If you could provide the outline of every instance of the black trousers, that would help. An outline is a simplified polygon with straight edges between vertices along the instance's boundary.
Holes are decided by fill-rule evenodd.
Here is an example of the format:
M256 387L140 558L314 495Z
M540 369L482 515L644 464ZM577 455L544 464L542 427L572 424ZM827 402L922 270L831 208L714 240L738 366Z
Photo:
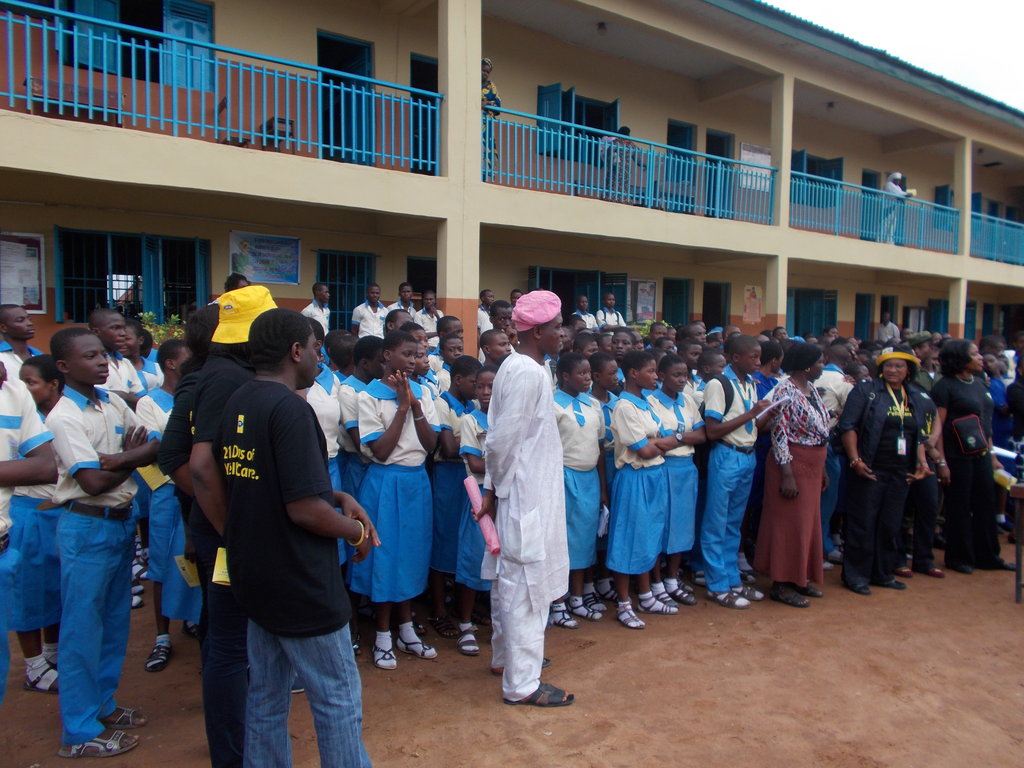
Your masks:
M934 536L939 507L939 483L936 475L931 475L913 483L910 487L907 507L913 521L912 569L918 571L924 571L934 567Z
M964 565L981 568L995 568L1001 564L999 540L995 517L996 513L992 461L988 454L968 457L946 457L951 475L951 482L945 493L945 531L947 543L945 554L945 566Z
M894 472L883 470L873 470L877 480L863 479L854 472L848 472L846 517L844 527L843 582L851 586L861 586L870 583L880 584L894 581L893 571L902 562L898 540L904 507L909 491L905 472Z

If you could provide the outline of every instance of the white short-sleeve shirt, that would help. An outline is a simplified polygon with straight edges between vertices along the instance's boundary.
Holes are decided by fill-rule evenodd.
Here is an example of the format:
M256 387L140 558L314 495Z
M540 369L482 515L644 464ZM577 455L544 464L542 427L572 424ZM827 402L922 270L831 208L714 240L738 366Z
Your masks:
M428 335L437 334L437 322L443 317L443 313L438 308L433 315L422 309L413 314L413 320L423 328Z
M646 398L666 431L674 432L678 431L687 432L695 431L704 425L704 421L694 400L681 392L676 398L669 398L662 390L657 390ZM692 456L695 451L694 446L681 444L666 453L667 456Z
M340 449L341 423L341 406L339 398L340 383L329 368L321 364L321 370L313 384L306 392L306 401L313 409L325 437L328 455L331 460L336 457Z
M481 486L484 482L484 474L472 472L466 459L469 455L484 458L484 446L488 428L487 415L478 408L460 418L460 454L463 458L466 468L467 476L473 477Z
M320 305L315 299L300 312L304 316L313 319L319 322L323 328L325 334L329 331L329 322L330 308L326 305Z
M353 375L348 377L340 386L338 394L342 430L339 437L341 450L358 455L362 458L359 448L353 440L348 430L354 428L358 428L358 394L365 389L367 385Z
M380 380L374 380L358 396L358 427L364 455L372 461L386 465L397 464L408 466L419 466L425 462L427 454L418 437L411 408L406 414L405 422L396 445L388 457L383 461L377 460L368 444L379 438L395 419L398 409L397 394ZM432 399L428 392L414 382L410 382L413 394L419 401L424 416L433 430L439 432L440 428Z
M18 379L21 367L24 361L15 353L9 342L0 340L0 363L4 363L7 373L8 379ZM31 356L35 356L44 354L42 351L29 345L28 350Z
M379 302L376 309L371 308L366 301L353 309L351 320L352 324L358 325L358 337L375 336L383 338L384 324L389 310Z
M117 352L112 353L105 353L108 361L108 377L103 388L109 392L125 392L131 394L141 394L146 391L138 372L129 360Z
M597 329L598 323L596 317L590 313L584 313L578 310L576 310L573 314L580 317L584 320L586 329L589 330Z
M563 450L563 466L578 471L588 471L594 468L601 457L601 445L605 430L603 413L600 402L583 392L576 398L561 390L556 390L554 397L556 421Z
M728 411L724 413L725 407L725 394L721 383L716 377L705 382L704 395L705 417L713 417L725 423L748 412L757 400L756 386L749 376L746 381L740 381L729 365L722 374L729 380L733 390L733 398ZM756 441L757 431L753 418L751 420L724 436L721 440L741 448L751 448Z
M441 393L434 403L437 414L438 423L442 431L447 430L451 431L458 443L461 439L461 417L471 412L473 408L458 401L448 390ZM459 459L443 459L438 455L436 460L445 461L459 461Z
M615 439L615 466L620 469L628 465L636 469L661 465L665 462L663 456L659 455L646 459L641 458L636 452L648 444L651 439L659 437L662 433L653 411L647 402L628 393L622 393L619 397L613 412L611 426Z
M0 461L11 461L25 456L40 445L53 440L53 435L43 423L31 394L22 382L9 376L0 387ZM14 492L14 487L0 487L0 535L6 533L11 526L10 511L10 500Z

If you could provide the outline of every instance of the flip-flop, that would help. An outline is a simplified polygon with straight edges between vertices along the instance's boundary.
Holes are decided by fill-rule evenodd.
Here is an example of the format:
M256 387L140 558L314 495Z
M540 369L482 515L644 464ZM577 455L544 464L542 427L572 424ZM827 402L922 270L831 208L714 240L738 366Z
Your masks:
M549 708L567 706L574 702L574 695L547 683L540 683L536 691L525 699L518 700L502 699L506 705L519 705Z

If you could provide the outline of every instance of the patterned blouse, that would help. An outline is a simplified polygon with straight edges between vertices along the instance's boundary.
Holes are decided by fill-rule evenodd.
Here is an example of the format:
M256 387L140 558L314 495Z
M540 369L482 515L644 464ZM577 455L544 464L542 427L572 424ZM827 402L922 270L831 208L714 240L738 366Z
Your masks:
M496 87L493 82L487 81L482 87L482 109L487 115L494 116L498 114L492 107L501 107L501 100Z
M792 399L776 408L772 419L771 432L772 453L778 465L790 464L793 458L789 449L790 444L809 446L822 446L829 438L828 413L815 387L810 386L810 396L804 395L792 380L788 378L780 382L771 394L773 402L788 397Z

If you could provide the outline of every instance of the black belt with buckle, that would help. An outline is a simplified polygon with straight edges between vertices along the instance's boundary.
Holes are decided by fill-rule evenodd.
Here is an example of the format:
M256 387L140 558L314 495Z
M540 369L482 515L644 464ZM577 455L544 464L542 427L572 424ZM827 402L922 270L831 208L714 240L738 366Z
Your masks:
M86 516L121 521L129 520L133 511L131 506L119 508L103 507L91 505L76 501L68 502L67 509L71 512Z
M5 533L0 536L0 554L4 553L8 550L10 543L10 533Z
M719 445L720 444L734 451L747 455L751 454L755 451L754 447L745 448L734 445L725 441L720 441Z

